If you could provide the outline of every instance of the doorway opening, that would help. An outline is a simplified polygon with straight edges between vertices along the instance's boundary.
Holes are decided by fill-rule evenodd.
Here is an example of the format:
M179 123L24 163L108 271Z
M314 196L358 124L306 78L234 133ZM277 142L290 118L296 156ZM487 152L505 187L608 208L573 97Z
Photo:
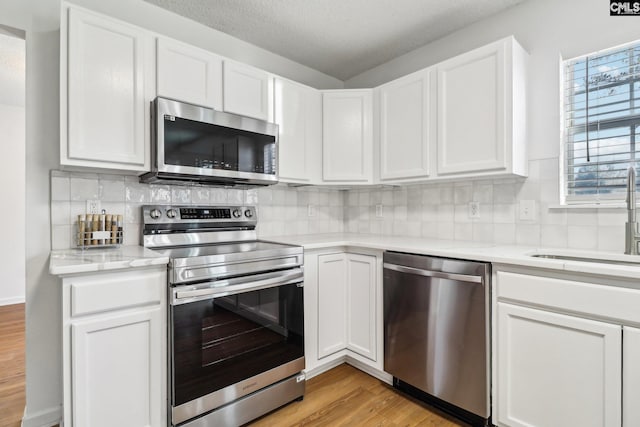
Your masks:
M25 405L25 243L26 239L25 224L25 186L26 142L25 119L26 67L26 44L24 31L0 25L0 128L2 132L0 143L3 165L0 169L0 198L5 209L0 210L0 222L3 226L3 242L7 243L0 246L0 270L4 273L0 284L0 359L3 363L0 369L0 426L20 427Z

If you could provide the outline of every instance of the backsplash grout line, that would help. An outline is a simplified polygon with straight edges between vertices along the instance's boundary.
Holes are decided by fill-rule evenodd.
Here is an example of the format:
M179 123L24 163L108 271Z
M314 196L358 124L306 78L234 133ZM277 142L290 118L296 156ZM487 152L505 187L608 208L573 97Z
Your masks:
M531 176L527 178L487 179L467 181L412 184L407 186L342 190L312 187L289 187L284 184L268 187L244 189L143 184L134 176L51 171L51 202L52 248L65 249L72 245L75 217L84 211L86 199L97 198L110 213L122 213L125 217L125 244L139 244L140 223L140 207L144 204L202 204L206 205L243 204L256 205L258 214L258 235L262 238L273 236L336 232L366 233L460 240L470 240L487 243L619 251L623 250L625 211L599 212L596 208L570 212L547 208L558 204L558 174L546 173L540 177L540 171L557 170L557 158L530 161ZM536 200L536 211L533 221L519 221L519 200ZM471 200L480 203L480 218L474 219L468 217L468 204ZM376 218L376 205L382 205L383 218ZM313 205L314 216L308 217L308 205Z

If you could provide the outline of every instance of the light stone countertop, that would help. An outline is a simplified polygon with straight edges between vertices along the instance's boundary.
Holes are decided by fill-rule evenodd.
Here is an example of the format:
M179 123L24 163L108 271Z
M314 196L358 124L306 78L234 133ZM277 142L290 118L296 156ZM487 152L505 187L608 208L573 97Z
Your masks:
M84 250L78 249L59 250L52 251L50 255L49 272L54 275L64 275L95 272L110 270L144 267L156 265L166 265L169 261L168 256L163 256L153 251L140 246L122 246L118 248L88 249Z
M585 274L635 279L640 279L640 256L633 256L616 253L544 248L461 241L375 235L351 233L332 233L291 236L268 237L261 240L304 246L305 251L326 249L336 247L345 247L395 251L479 261L527 267L540 268ZM123 246L119 248L81 250L75 249L51 251L49 272L54 275L62 275L160 265L165 265L170 261L167 257L140 246ZM531 257L535 254L551 254L636 262L638 266L622 265Z
M625 255L620 253L532 247L461 241L375 235L351 233L332 233L295 236L282 236L266 238L264 240L304 246L305 251L326 249L334 247L347 247L394 251L454 258L518 266L540 268L587 274L625 278L640 279L640 256ZM636 266L531 257L532 254L549 254L634 262L639 264Z

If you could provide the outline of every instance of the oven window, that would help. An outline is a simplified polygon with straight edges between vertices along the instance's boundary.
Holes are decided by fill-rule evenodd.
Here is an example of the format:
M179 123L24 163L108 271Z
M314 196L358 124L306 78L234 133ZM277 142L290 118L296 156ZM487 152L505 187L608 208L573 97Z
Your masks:
M293 284L219 298L172 306L173 323L174 385L173 405L176 406L238 382L304 356L303 309L303 288Z
M164 160L166 165L183 166L207 169L215 169L275 175L275 137L191 120L175 117L175 120L164 120Z

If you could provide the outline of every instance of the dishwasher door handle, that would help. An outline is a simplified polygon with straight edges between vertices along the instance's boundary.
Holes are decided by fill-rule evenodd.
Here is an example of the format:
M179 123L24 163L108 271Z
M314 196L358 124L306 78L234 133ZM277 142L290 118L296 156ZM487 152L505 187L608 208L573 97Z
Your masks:
M427 270L399 265L395 264L385 263L383 265L384 269L387 269L399 272L423 276L430 277L454 280L475 283L482 283L484 277L480 276L444 272Z

